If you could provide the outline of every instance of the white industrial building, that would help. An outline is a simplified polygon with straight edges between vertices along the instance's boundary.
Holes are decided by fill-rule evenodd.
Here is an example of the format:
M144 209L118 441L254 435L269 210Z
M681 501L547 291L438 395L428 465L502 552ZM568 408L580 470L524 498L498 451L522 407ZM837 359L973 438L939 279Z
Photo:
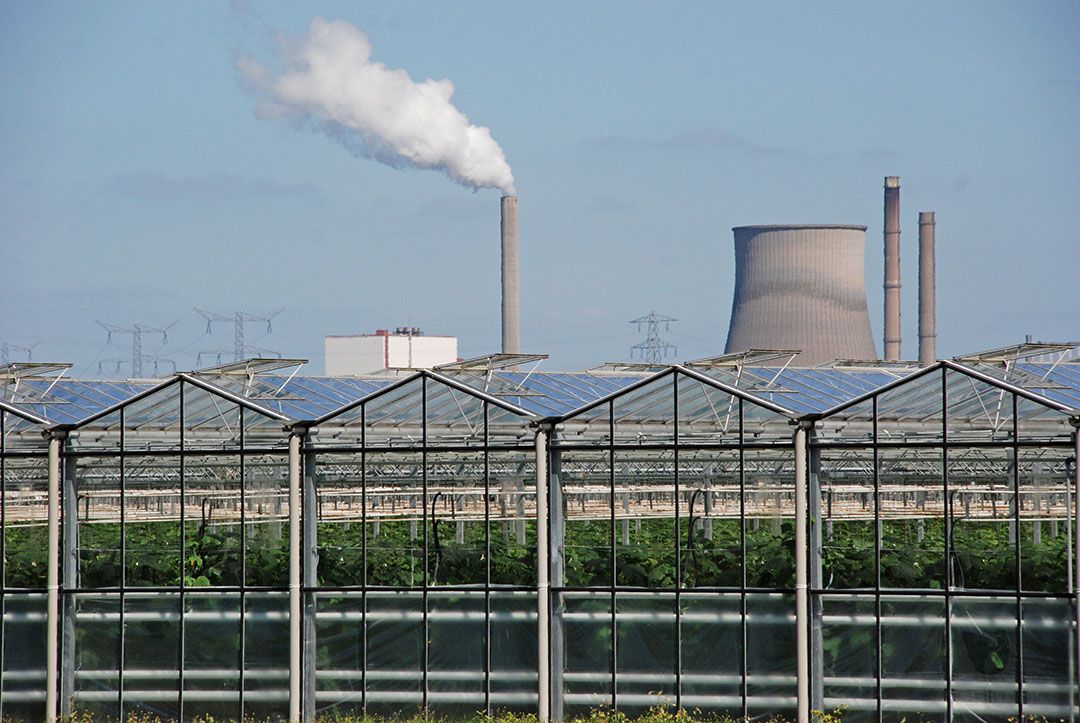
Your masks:
M325 361L325 375L330 376L350 376L371 373L393 368L410 369L427 369L440 365L458 361L457 338L452 336L425 336L421 330L415 327L400 327L391 332L385 329L380 329L371 334L340 336L326 336L324 341Z

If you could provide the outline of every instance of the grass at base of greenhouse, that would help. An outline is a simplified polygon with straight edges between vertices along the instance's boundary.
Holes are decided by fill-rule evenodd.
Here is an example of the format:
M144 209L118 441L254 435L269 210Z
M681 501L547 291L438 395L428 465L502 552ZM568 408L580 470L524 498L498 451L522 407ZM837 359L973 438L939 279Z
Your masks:
M566 723L748 723L750 719L737 718L725 715L710 715L697 711L660 707L656 707L637 717L632 717L622 712L598 709L583 717L567 719ZM317 716L314 723L539 723L537 716L532 714L503 713L494 715L479 714L468 718L454 718L431 715L413 715L397 717L343 715L345 716ZM811 723L843 723L843 708L831 712L811 711ZM121 723L171 723L176 719L162 718L155 715L135 712L128 715ZM83 713L62 720L66 723L118 723L119 719L102 717ZM1040 716L1013 716L1006 719L1010 723L1065 723L1065 719L1050 719ZM236 719L205 717L191 719L193 723L236 723ZM245 718L242 723L270 723L270 719ZM788 719L778 716L767 719L767 723L788 723ZM908 723L920 723L922 719L913 716ZM0 723L10 723L5 717Z

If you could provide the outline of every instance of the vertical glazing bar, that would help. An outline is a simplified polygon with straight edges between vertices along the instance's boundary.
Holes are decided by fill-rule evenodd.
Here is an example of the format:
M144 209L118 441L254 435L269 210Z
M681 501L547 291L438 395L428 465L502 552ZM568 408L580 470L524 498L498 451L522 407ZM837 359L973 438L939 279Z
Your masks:
M484 709L487 716L492 716L491 701L491 560L490 535L490 471L489 404L485 399L482 403L483 415L483 467L484 489L484 558L485 562L484 573L485 629L485 634L483 646L484 664ZM538 559L542 549L538 546Z
M952 586L952 502L949 486L949 455L947 373L947 368L943 366L941 370L942 466L945 572L945 632L946 712L946 721L953 721L952 668L951 594Z
M810 659L810 705L813 710L824 710L824 682L823 613L822 525L820 512L822 508L821 475L821 450L817 445L812 429L808 437L808 478L809 484L808 509L812 511L808 518L808 548Z
M538 612L538 718L541 723L546 723L550 717L551 683L550 628L550 572L549 567L550 553L548 543L548 431L542 427L537 430L535 441L535 451L537 527L537 590Z
M740 540L740 624L741 628L740 651L740 666L741 686L740 691L742 715L742 720L748 720L748 664L747 645L748 635L747 612L747 572L745 467L744 402L740 396L738 403L739 443L738 447L739 461L739 513L740 526L739 530Z
M1022 570L1021 563L1022 545L1021 508L1022 502L1020 492L1020 455L1018 435L1019 430L1018 417L1019 412L1017 395L1012 393L1012 415L1013 419L1012 440L1014 503L1013 508L1013 521L1016 532L1015 537L1014 560L1016 619L1015 643L1016 647L1016 696L1018 720L1024 721L1023 677L1022 594Z
M126 440L126 426L125 415L126 407L120 409L120 449L119 472L120 496L120 562L119 627L118 683L117 688L119 719L125 720L124 701L124 688L126 641L125 621L126 595Z
M289 634L290 638L289 655L289 723L297 723L301 718L301 662L302 646L301 601L301 459L300 445L301 438L294 430L290 434L288 442L289 485L288 492L289 527Z
M246 607L247 603L246 594L247 583L246 556L247 507L246 492L245 420L245 407L239 406L239 449L240 505L240 599L239 616L240 620L239 637L239 677L238 720L244 720L245 696L246 631Z
M795 530L796 582L795 587L796 605L797 711L797 719L799 723L810 723L809 702L809 643L807 542L807 430L805 424L801 423L797 426L794 438L795 450Z
M1074 561L1073 572L1074 577L1070 580L1075 598L1075 631L1076 643L1075 652L1076 656L1074 660L1076 677L1076 690L1080 693L1080 418L1074 418L1074 455L1073 474L1074 498L1072 519L1073 527L1073 546L1072 553Z
M422 418L421 422L422 434L421 460L422 464L422 544L422 627L423 635L422 658L422 707L425 717L428 711L428 679L429 657L429 617L428 613L429 591L428 568L428 533L427 504L428 496L427 439L428 424L427 413L427 393L428 379L425 374L421 378L422 398L421 403Z
M77 601L75 592L79 586L79 542L78 501L76 483L77 461L66 444L62 442L60 464L61 533L60 538L61 551L60 628L60 714L62 718L72 715L75 690L76 650L76 623Z
M676 371L673 375L673 417L674 439L674 514L675 572L675 630L674 641L675 691L676 709L681 708L682 677L681 672L682 664L681 647L681 590L683 585L682 576L680 518L680 480L679 413L679 375ZM692 517L688 517L688 537L693 535Z
M179 602L178 676L178 717L181 721L185 720L184 711L185 668L186 610L186 503L187 499L186 488L186 431L185 400L186 382L182 380L179 383L179 456L180 514L180 560L181 564Z
M6 626L4 622L6 611L6 503L7 496L6 477L6 412L0 408L0 691L4 691L5 649L5 634ZM0 696L0 720L4 720L3 707L3 696Z
M880 512L881 501L880 494L880 478L881 460L879 442L878 396L874 396L872 400L873 483L874 491L875 547L875 598L875 672L876 686L875 691L877 720L881 722L883 709L882 700L882 680L883 664L882 641L881 566L883 528Z
M549 473L548 480L549 506L548 510L549 518L550 582L553 588L549 638L551 646L551 685L550 716L552 720L560 721L564 720L564 681L566 636L563 618L565 607L562 597L562 590L565 585L565 499L562 492L561 469L561 456L558 447L557 428L552 428L548 438L548 455Z
M49 723L57 720L59 605L60 521L59 517L60 473L60 435L54 432L48 438L48 484L47 503L48 507L47 558L48 567L47 575L46 668L46 698L44 719Z
M361 708L363 715L367 717L367 674L368 630L367 608L368 580L368 524L367 511L368 507L367 484L366 415L366 405L361 404L360 409L361 441L361 491L362 511L361 556L362 562L361 621Z
M615 491L615 448L614 441L615 429L613 400L609 400L608 404L609 424L608 458L609 464L609 518L610 526L609 533L610 555L610 625L611 635L610 658L611 680L611 708L617 711L617 662L616 595L615 588L617 584L616 526L615 511L616 504Z

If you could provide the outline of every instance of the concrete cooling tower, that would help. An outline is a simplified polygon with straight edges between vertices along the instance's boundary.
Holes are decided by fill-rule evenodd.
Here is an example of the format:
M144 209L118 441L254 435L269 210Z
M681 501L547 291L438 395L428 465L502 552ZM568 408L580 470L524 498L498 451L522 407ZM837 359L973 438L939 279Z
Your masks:
M868 313L864 281L865 225L761 225L733 227L736 259L736 279L726 352L731 353L755 349L802 350L793 364L808 366L839 359L873 359L877 358Z

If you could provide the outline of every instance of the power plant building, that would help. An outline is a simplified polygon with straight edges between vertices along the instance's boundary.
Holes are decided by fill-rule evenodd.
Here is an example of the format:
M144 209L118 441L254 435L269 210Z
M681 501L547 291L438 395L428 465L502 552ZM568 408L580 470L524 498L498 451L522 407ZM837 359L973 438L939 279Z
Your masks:
M325 361L325 372L327 376L348 376L368 374L388 369L425 369L458 361L457 338L452 336L427 336L417 327L400 327L392 331L380 329L373 334L342 336L326 336L324 341Z
M864 279L865 225L756 225L734 227L736 275L726 353L770 349L797 350L801 352L793 363L800 366L810 366L838 359L873 359L877 357L869 319Z

